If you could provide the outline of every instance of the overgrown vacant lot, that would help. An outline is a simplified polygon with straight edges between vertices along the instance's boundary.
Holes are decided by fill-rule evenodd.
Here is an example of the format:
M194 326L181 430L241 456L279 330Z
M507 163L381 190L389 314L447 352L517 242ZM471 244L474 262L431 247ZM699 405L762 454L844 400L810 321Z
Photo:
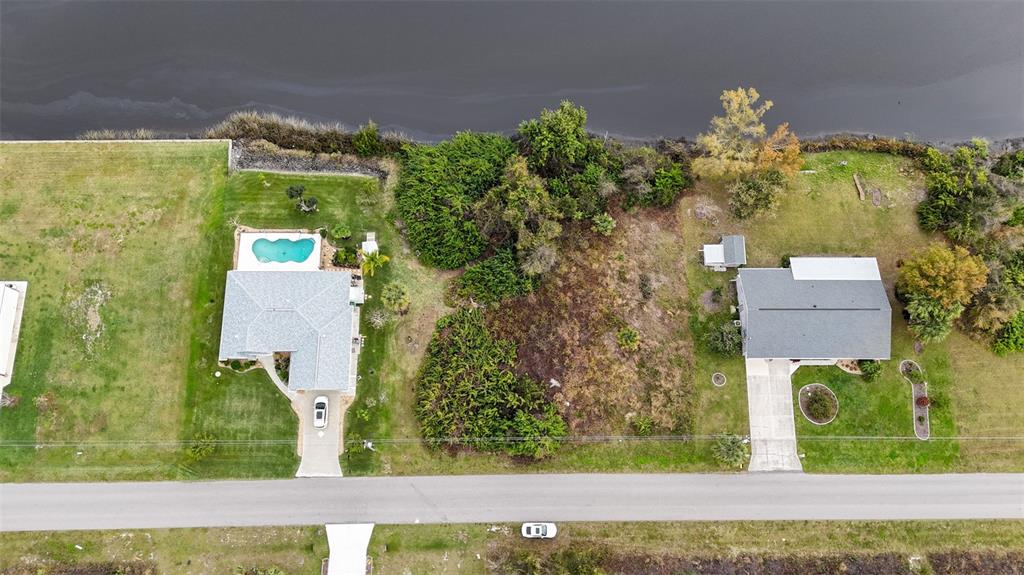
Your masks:
M190 144L148 143L0 144L0 209L3 231L0 237L0 277L30 281L13 384L5 391L18 398L18 406L2 408L0 436L4 442L68 442L85 445L105 443L107 447L55 448L0 448L0 478L73 480L106 476L108 471L122 478L164 475L176 452L150 443L179 439L189 352L192 302L203 261L203 227L216 195L222 192L227 173L226 143L200 142Z
M1017 573L1009 569L1020 562L1019 542L1024 533L1024 523L1011 521L925 522L890 522L562 523L555 541L527 541L518 536L519 524L376 525L368 549L375 573L529 573L514 568L516 559L543 559L550 572L591 573L580 569L560 571L555 567L568 565L567 559L597 560L608 573L688 573L714 575L725 573L822 573L879 574L932 572L944 575L967 573ZM49 575L75 564L83 573L140 572L149 567L159 574L227 574L243 569L276 567L288 575L320 574L320 560L328 555L326 535L321 527L289 527L129 530L50 533L0 533L0 544L7 552L0 556L0 571L17 575ZM932 571L911 571L909 558L931 565ZM90 566L107 565L107 570L86 571Z

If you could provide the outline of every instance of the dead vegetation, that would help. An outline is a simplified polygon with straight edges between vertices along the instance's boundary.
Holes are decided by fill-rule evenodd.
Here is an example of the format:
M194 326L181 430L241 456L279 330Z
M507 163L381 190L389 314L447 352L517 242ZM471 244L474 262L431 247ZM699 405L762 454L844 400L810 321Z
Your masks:
M518 371L543 381L574 434L688 432L692 427L692 349L687 333L685 302L685 265L679 246L676 219L672 213L649 211L638 214L615 213L621 232L604 239L577 227L568 232L559 267L530 295L505 304L491 315L492 328L500 335L514 340L518 346ZM639 348L633 352L622 348L615 335L627 327L639 333Z

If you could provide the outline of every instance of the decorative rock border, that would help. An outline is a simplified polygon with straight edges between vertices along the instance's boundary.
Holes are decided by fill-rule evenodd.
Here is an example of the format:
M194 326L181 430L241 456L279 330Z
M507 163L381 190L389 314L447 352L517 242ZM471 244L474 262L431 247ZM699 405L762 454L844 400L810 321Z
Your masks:
M711 382L716 387L721 387L725 386L727 382L727 378L724 374L719 372L712 373Z
M926 400L923 405L919 405L919 398L928 398L927 383L923 378L923 370L919 364L912 360L902 360L899 365L899 370L902 376L912 385L912 396L911 401L915 436L920 440L926 440L930 438L930 429L929 406ZM921 374L921 382L916 382L908 375L914 372Z
M824 426L834 421L838 415L839 411L839 405L838 398L832 390L824 384L818 383L811 383L800 388L797 395L797 400L798 406L803 416L811 423L818 426ZM836 407L836 411L828 421L822 422L815 421L804 409L802 398L805 393L818 388L823 389L831 395Z

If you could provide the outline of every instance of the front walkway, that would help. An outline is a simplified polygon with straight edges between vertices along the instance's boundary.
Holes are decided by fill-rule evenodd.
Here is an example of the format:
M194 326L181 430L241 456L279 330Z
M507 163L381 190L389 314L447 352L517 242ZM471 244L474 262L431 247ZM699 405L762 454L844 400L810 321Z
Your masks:
M797 452L791 377L791 363L787 360L746 359L746 373L751 439L751 458L748 471L803 471Z

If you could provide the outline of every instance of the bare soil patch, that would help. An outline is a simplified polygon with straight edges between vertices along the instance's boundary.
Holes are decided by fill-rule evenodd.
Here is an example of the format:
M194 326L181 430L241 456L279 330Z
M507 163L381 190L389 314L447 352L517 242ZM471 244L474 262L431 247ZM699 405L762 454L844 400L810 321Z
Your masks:
M692 427L692 347L687 335L685 260L682 256L675 214L656 210L637 215L614 213L622 232L605 239L580 226L569 230L561 250L562 262L531 295L504 305L490 315L491 326L497 335L514 340L519 348L517 371L547 384L553 379L560 384L547 389L575 433L629 432L632 423L643 423L663 432L684 432ZM616 341L616 332L628 326L638 331L641 345L637 351L622 351Z

